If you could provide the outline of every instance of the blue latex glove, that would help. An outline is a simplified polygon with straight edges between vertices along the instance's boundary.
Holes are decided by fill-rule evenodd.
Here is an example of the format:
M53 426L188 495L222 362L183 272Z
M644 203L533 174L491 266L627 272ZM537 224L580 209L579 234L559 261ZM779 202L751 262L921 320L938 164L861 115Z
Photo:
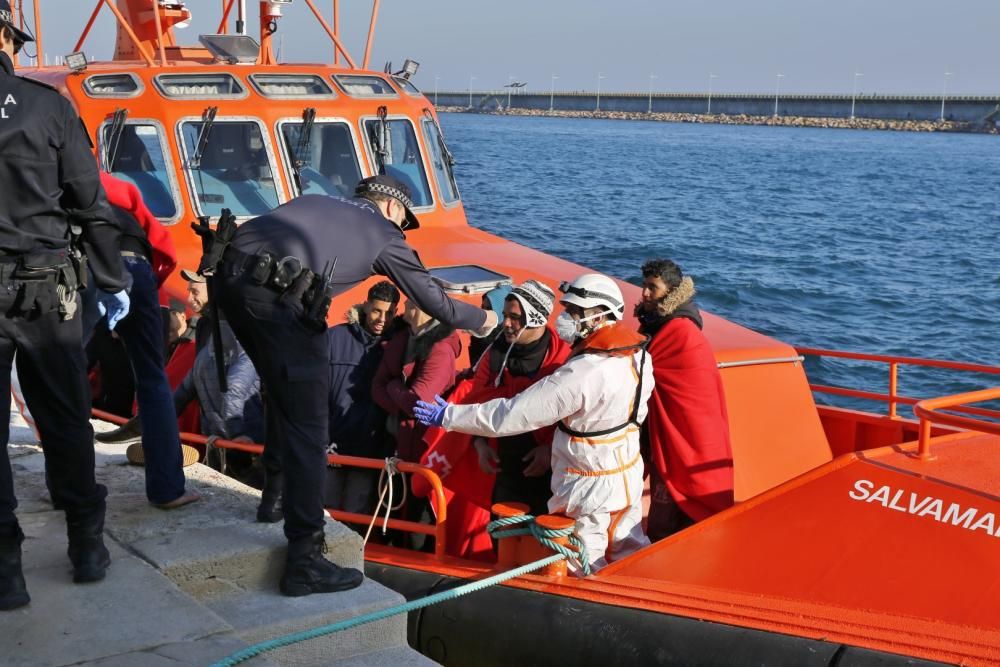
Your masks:
M451 404L439 396L435 396L435 403L422 402L418 400L414 408L414 416L425 426L442 426L445 409Z
M130 303L129 297L125 290L114 293L101 292L98 297L98 308L101 315L107 317L108 326L109 330L113 330L119 321L126 317L129 311Z

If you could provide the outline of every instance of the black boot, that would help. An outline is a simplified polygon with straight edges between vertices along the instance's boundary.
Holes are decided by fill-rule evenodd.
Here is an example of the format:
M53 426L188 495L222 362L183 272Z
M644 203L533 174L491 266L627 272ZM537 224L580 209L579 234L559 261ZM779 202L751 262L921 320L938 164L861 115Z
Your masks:
M103 532L105 512L105 504L103 499L98 507L83 512L77 511L67 513L68 555L74 567L73 580L76 583L96 582L105 578L106 570L110 563L110 554L103 541Z
M281 521L283 517L283 512L280 503L282 494L283 476L281 473L270 473L265 470L265 476L261 499L260 503L257 510L257 522L266 523L275 523Z
M344 591L360 586L364 578L361 572L353 568L342 568L327 560L323 555L327 550L324 531L320 530L311 535L289 542L286 560L286 567L280 583L281 592L286 596L297 597L311 594Z
M27 605L30 600L22 573L21 552L21 544L24 538L23 533L18 525L16 533L0 538L0 610L11 610Z

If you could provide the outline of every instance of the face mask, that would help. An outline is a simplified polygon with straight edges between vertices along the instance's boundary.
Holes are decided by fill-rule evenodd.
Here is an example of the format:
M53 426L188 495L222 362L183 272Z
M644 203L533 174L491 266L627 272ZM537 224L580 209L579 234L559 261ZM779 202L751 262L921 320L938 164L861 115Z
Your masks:
M587 321L602 317L603 313L593 315L577 320L564 311L557 317L555 325L556 332L559 337L566 342L573 343L581 336L582 329L581 325Z

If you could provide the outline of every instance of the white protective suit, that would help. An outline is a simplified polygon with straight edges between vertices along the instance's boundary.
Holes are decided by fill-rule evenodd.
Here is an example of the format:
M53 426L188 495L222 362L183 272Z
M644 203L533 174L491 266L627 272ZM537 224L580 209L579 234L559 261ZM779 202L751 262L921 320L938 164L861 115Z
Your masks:
M446 429L484 437L513 435L528 432L561 421L570 429L579 432L597 432L629 423L641 366L643 376L637 420L640 424L648 414L646 404L653 390L652 362L649 356L641 365L642 350L619 357L595 351L573 356L562 367L511 399L497 399L480 404L452 405L445 410L442 426ZM564 514L575 519L577 534L586 546L592 571L603 567L610 559L621 558L650 543L642 530L643 462L640 453L639 428L633 422L609 434L596 437L575 437L557 428L552 445L552 497L549 501L549 512Z

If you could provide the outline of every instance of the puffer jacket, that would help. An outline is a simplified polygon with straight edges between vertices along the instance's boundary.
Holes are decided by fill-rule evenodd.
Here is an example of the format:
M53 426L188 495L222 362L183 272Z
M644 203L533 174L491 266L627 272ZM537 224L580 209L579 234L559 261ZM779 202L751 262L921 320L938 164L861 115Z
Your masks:
M174 393L175 409L179 415L191 401L198 400L201 410L201 432L205 435L215 435L225 439L231 439L244 435L259 443L264 442L265 431L259 379L251 361L237 341L228 324L224 320L221 324L224 358L227 374L228 392L222 393L219 383L215 360L214 345L208 344L197 354L193 367Z
M330 328L327 332L330 355L329 434L331 448L336 445L335 453L347 455L380 458L387 455L382 432L385 421L385 412L371 400L372 382L382 356L382 338L368 332L361 324L361 306L355 306L347 312L347 322Z

